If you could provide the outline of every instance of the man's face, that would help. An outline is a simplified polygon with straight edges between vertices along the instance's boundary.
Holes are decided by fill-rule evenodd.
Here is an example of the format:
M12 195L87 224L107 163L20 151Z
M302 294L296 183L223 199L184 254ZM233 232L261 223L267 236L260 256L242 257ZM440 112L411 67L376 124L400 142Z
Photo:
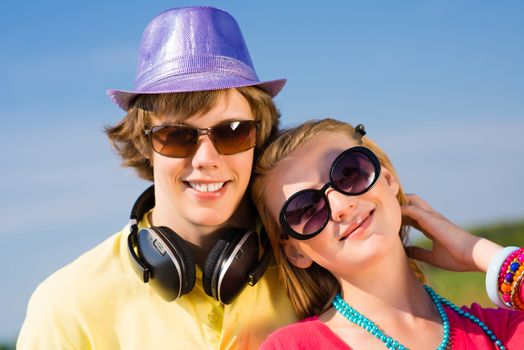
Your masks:
M219 154L208 135L201 135L199 139L199 145L196 151L192 156L185 158L172 158L153 152L152 157L153 162L156 204L153 214L154 225L165 225L174 229L187 240L193 241L190 236L194 232L209 233L226 224L238 207L245 194L250 179L254 155L254 147L244 152L228 155ZM197 128L209 128L228 121L255 120L250 107L246 99L236 90L232 90L228 93L220 95L214 107L208 112L190 117L184 121L186 125ZM152 125L168 124L170 120L169 116L165 116L155 121Z

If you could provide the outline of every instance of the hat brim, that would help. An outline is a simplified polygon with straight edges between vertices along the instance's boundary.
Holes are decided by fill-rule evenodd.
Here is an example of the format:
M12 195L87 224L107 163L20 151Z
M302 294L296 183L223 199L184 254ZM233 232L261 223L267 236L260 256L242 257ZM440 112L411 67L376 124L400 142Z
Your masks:
M231 77L226 75L205 73L201 74L189 74L185 77L180 77L175 81L168 79L158 82L153 86L148 86L147 88L135 90L136 91L110 89L106 91L114 103L124 110L128 111L132 103L137 96L143 94L177 93L178 92L192 92L233 88L252 86L258 86L272 97L275 97L282 89L287 81L286 79L280 79L262 82L244 79L240 77L236 76Z

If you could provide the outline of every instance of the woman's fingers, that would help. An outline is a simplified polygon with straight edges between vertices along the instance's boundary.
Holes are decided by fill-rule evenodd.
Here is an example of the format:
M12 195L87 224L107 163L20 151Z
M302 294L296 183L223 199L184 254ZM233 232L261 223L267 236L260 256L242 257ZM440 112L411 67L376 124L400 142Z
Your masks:
M432 234L432 230L430 230L431 224L432 215L435 215L424 210L419 207L412 205L405 205L401 207L401 212L403 216L405 223L411 226L429 236L433 236Z
M410 204L420 208L424 210L429 212L433 212L434 210L427 202L417 195L415 194L407 194L407 196L410 202Z

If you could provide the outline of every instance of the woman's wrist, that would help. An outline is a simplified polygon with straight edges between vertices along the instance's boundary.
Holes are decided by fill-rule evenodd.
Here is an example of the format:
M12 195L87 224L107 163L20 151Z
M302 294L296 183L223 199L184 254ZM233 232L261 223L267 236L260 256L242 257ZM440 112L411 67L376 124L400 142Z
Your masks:
M475 244L472 253L472 257L474 264L477 268L479 272L487 272L489 267L495 256L504 248L498 244L484 238L480 238Z

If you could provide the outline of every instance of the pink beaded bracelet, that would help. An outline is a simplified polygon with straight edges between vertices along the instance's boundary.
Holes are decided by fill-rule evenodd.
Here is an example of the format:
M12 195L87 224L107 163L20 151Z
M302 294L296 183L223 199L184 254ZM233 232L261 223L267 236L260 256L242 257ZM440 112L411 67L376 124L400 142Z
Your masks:
M522 272L522 263L524 260L524 248L520 248L508 256L501 267L499 274L499 290L500 296L504 304L509 307L514 308L512 301L512 295L514 295L513 288L518 287L518 283L514 283ZM500 283L500 278L501 274L503 276L502 283Z
M517 308L522 304L522 300L520 297L520 286L521 276L524 270L524 248L520 248L509 255L504 261L500 269L499 276L499 283L498 287L500 295L500 298L506 307ZM500 276L503 275L502 282Z
M523 253L524 249L522 248L516 250L506 257L500 269L498 277L498 281L499 289L503 282L504 282L508 269L510 265L515 259L519 255Z

